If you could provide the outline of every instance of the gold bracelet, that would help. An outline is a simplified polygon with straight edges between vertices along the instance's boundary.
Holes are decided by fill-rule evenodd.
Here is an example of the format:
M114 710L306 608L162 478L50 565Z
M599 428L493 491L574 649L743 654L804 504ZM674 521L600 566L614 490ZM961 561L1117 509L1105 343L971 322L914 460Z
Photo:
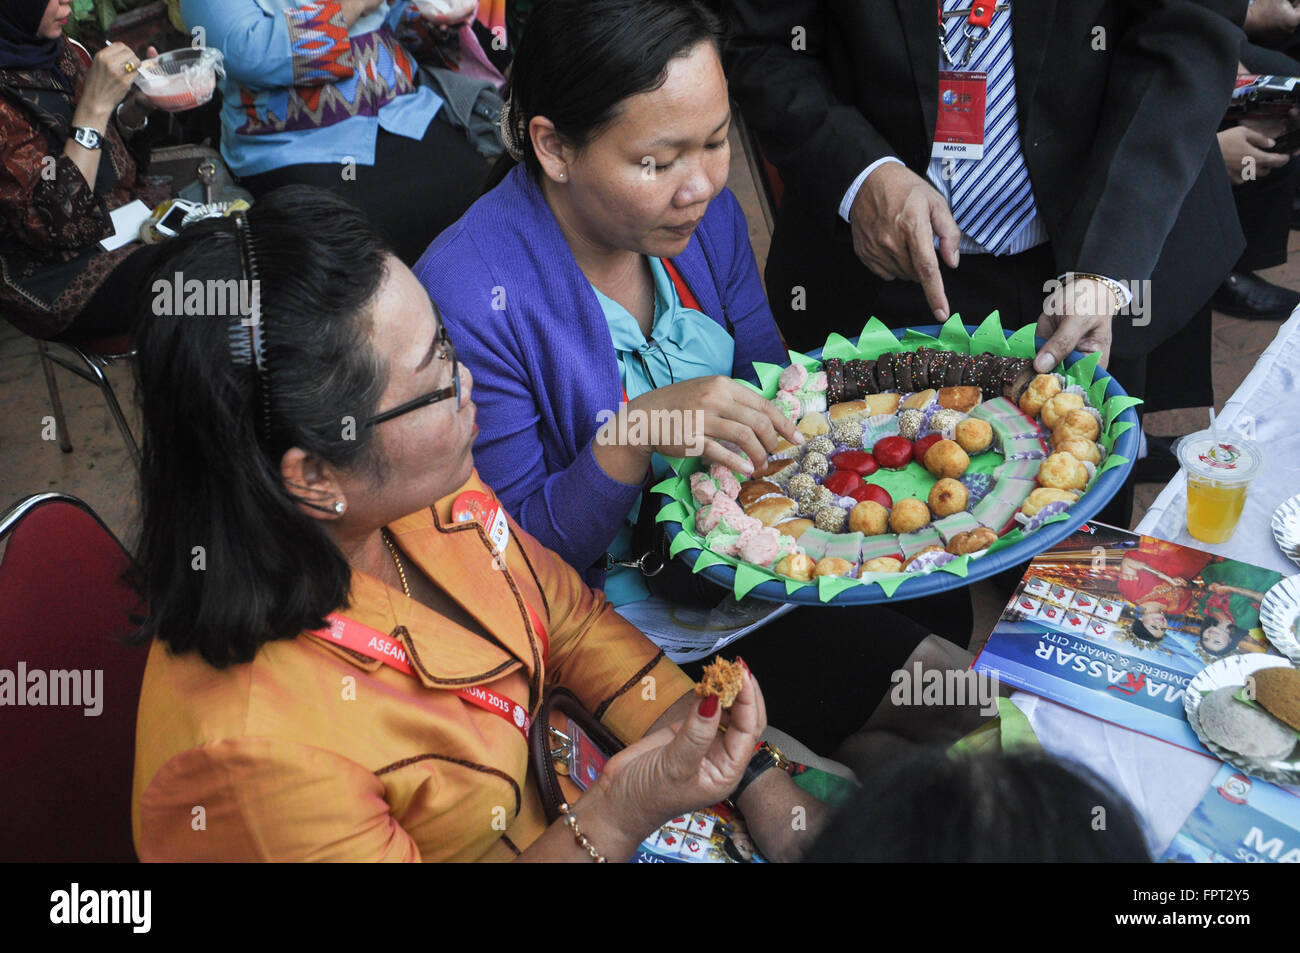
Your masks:
M602 864L607 862L605 857L598 852L585 835L583 835L578 825L577 819L571 812L567 802L559 804L559 811L565 815L564 821L571 829L576 843L582 848L586 850L595 863Z
M1120 287L1117 282L1104 276L1092 273L1067 272L1066 277L1072 281L1076 279L1090 279L1103 285L1115 297L1115 313L1118 314L1124 306L1124 300Z

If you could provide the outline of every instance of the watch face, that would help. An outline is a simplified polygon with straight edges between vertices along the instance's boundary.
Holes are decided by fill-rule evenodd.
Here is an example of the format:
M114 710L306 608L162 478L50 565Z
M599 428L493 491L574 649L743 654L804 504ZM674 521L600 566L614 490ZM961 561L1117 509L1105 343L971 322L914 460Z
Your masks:
M77 127L74 132L74 140L86 148L91 149L99 148L101 138L99 133L95 130L87 127Z

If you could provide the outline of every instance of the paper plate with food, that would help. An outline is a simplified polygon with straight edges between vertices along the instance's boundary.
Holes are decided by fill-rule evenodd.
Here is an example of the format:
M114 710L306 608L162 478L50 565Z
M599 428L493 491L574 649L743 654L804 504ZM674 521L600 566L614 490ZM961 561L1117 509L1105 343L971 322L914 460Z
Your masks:
M674 461L674 474L653 488L668 497L656 518L667 525L671 553L741 598L747 594L782 602L857 604L923 596L959 586L1027 561L1071 533L1115 495L1132 466L1138 443L1136 403L1099 365L1099 354L1074 354L1051 374L1037 374L1031 366L1036 347L1032 325L1008 335L995 311L979 328L966 328L956 315L943 326L891 331L873 317L855 341L833 333L818 353L791 353L789 365L755 364L760 392L794 421L806 440L797 446L784 440L747 478L697 458Z
M1183 696L1189 724L1205 747L1220 759L1246 773L1274 783L1288 785L1300 784L1300 685L1300 672L1285 659L1273 655L1249 654L1230 656L1208 665L1191 680Z

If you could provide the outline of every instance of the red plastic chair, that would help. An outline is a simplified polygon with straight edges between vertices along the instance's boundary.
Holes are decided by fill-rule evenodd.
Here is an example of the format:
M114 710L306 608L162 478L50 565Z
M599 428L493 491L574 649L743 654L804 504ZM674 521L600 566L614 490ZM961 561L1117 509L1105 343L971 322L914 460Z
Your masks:
M0 862L130 862L136 860L131 833L131 803L136 714L148 646L127 646L121 641L137 632L146 612L143 601L123 578L132 560L114 536L81 500L59 493L45 493L22 499L0 518L0 542L7 542L0 566L0 678L6 682L0 716L3 740L0 751ZM75 699L68 680L60 680L59 698L54 698L55 672L101 672L100 689ZM46 705L15 705L18 690L25 701L34 700L35 672L44 673ZM98 715L86 715L90 703L102 709ZM17 682L20 671L27 672L26 685ZM53 700L80 704L52 705Z
M127 334L120 334L70 341L38 340L37 345L48 388L55 419L60 448L67 454L72 448L61 400L52 365L57 364L96 386L104 397L110 412L122 435L136 467L140 466L140 451L114 392L113 388L104 371L108 366L135 358L135 351Z

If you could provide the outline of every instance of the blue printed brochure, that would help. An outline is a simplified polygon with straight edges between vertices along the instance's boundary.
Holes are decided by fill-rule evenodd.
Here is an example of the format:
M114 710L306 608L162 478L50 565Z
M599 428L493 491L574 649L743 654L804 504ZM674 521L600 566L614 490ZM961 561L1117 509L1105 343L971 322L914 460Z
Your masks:
M1300 862L1300 798L1277 786L1248 776L1225 764L1215 775L1205 796L1189 816L1162 858L1166 862L1284 863Z
M1273 651L1264 638L1259 619L1259 604L1267 590L1283 577L1276 572L1097 523L1089 523L1033 560L975 664L975 669L998 677L1002 682L1116 724L1204 754L1204 750L1185 718L1183 695L1192 677L1209 663L1231 654Z

